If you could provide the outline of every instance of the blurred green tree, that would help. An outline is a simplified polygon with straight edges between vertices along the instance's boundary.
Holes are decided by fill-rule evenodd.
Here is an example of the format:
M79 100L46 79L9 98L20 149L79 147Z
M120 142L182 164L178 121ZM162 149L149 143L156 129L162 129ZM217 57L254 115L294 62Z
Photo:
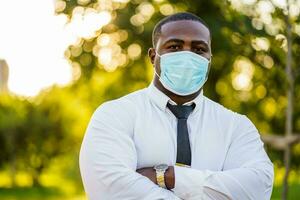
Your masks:
M80 142L81 136L84 131L85 126L80 123L80 121L86 124L87 120L83 121L86 109L80 109L79 102L75 100L67 88L63 89L55 87L43 92L32 102L8 95L3 95L0 99L0 136L2 145L0 165L5 166L2 164L8 163L11 173L13 186L15 181L15 175L18 170L25 171L31 175L34 186L41 186L40 181L40 176L44 170L48 167L53 159L64 154L72 154L74 151L74 147L78 147ZM74 109L75 106L79 109Z
M20 158L23 153L23 149L26 147L23 141L24 137L23 132L20 131L20 128L24 127L24 122L26 119L26 115L29 108L30 110L30 104L28 101L19 99L15 97L5 94L0 96L1 101L0 102L0 140L1 146L0 161L0 167L4 167L8 162L13 187L15 184L15 176L17 169L17 162Z

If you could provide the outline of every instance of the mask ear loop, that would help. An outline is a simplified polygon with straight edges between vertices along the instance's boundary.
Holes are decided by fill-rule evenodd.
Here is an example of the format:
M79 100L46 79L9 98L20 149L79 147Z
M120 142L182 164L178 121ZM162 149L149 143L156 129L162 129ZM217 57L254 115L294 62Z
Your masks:
M162 58L161 57L161 56L155 49L155 54L159 56L158 57Z
M161 78L159 74L158 76L158 74L155 67L154 68L154 72L156 76L160 79ZM158 53L155 49L156 56L157 54L160 59L161 57L160 53L159 55Z
M155 68L154 67L154 72L156 76L160 79L161 78L159 74L158 76L158 73L157 73Z
M209 68L209 72L208 70L207 72L205 80L205 83L208 79L208 74L209 76L210 66ZM211 61L212 61L213 54L211 54L209 61L209 65L211 65Z

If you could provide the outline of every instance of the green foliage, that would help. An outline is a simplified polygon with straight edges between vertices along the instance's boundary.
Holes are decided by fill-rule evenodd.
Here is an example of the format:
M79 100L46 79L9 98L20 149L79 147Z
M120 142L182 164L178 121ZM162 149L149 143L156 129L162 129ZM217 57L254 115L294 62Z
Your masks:
M82 10L93 9L98 12L105 10L111 14L113 20L108 24L98 29L92 37L81 38L67 49L65 53L67 59L72 63L74 71L74 82L68 86L61 88L55 86L43 91L36 97L28 100L10 95L0 95L0 165L1 169L13 168L30 173L34 183L39 185L40 177L45 171L58 165L63 176L76 182L80 182L78 166L78 153L85 129L94 110L102 103L108 100L117 98L135 90L146 87L152 79L153 69L146 52L152 45L151 36L154 25L163 17L174 12L189 11L198 15L208 23L212 34L212 67L208 81L205 86L205 94L214 100L235 111L245 114L250 117L261 133L283 134L285 123L286 93L287 84L284 71L286 59L284 30L286 29L283 19L284 15L282 9L276 8L272 15L272 19L276 19L280 26L275 34L271 32L269 26L259 21L255 8L259 2L238 9L229 1L212 0L208 1L150 0L140 0L124 1L109 0L102 4L95 0L88 1L82 5L76 0L59 0L65 3L64 8L59 10L56 14L64 14L68 16L71 22L76 9ZM299 70L300 38L294 31L293 51L294 57L295 83L294 132L300 132L300 98ZM300 145L292 149L293 155L292 162L294 169L300 166ZM272 160L282 165L282 153L268 149ZM112 58L107 61L109 55L100 52L104 50L112 50ZM300 19L293 19L292 24L298 24ZM82 188L80 184L75 186Z
M78 110L73 108L76 106L80 108L69 94L68 92L54 87L51 91L43 93L33 102L10 96L1 96L0 107L0 117L1 121L0 128L0 136L3 143L4 151L0 151L3 156L1 156L2 165L7 160L10 166L14 163L18 163L15 167L19 170L24 170L30 173L33 180L33 184L40 185L39 178L45 168L47 168L53 158L66 153L70 153L74 151L74 147L78 148L83 130L82 126L78 127L74 125L80 120L79 116L82 114L85 116L84 110Z
M26 119L27 112L30 108L30 103L25 100L20 100L15 97L10 96L6 95L2 95L0 98L1 99L0 104L0 141L1 145L0 160L0 166L12 159L14 159L18 156L19 158L23 152L24 146L24 134L20 131L18 131L24 127L24 122Z

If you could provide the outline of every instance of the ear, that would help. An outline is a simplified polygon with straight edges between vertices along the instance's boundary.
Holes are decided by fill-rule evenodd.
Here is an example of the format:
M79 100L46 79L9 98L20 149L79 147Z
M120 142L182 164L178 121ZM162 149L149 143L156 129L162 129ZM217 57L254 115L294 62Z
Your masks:
M148 53L148 55L150 59L152 64L154 64L154 60L155 60L156 53L154 48L149 48Z

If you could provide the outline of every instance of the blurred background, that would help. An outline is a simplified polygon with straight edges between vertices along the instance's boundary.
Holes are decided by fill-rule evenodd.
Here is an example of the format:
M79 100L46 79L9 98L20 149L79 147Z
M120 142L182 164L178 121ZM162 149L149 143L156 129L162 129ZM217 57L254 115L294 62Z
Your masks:
M153 69L147 56L147 51L151 46L151 35L154 25L165 16L178 12L187 11L195 13L207 22L212 32L212 49L213 53L212 66L209 79L205 86L205 95L232 110L246 115L254 122L261 134L269 155L275 166L275 179L272 199L300 199L300 77L300 0L211 0L207 1L151 0L41 0L16 1L0 0L0 184L0 200L42 200L86 200L81 181L78 164L78 155L84 133L93 111L102 103L148 86L153 76Z

